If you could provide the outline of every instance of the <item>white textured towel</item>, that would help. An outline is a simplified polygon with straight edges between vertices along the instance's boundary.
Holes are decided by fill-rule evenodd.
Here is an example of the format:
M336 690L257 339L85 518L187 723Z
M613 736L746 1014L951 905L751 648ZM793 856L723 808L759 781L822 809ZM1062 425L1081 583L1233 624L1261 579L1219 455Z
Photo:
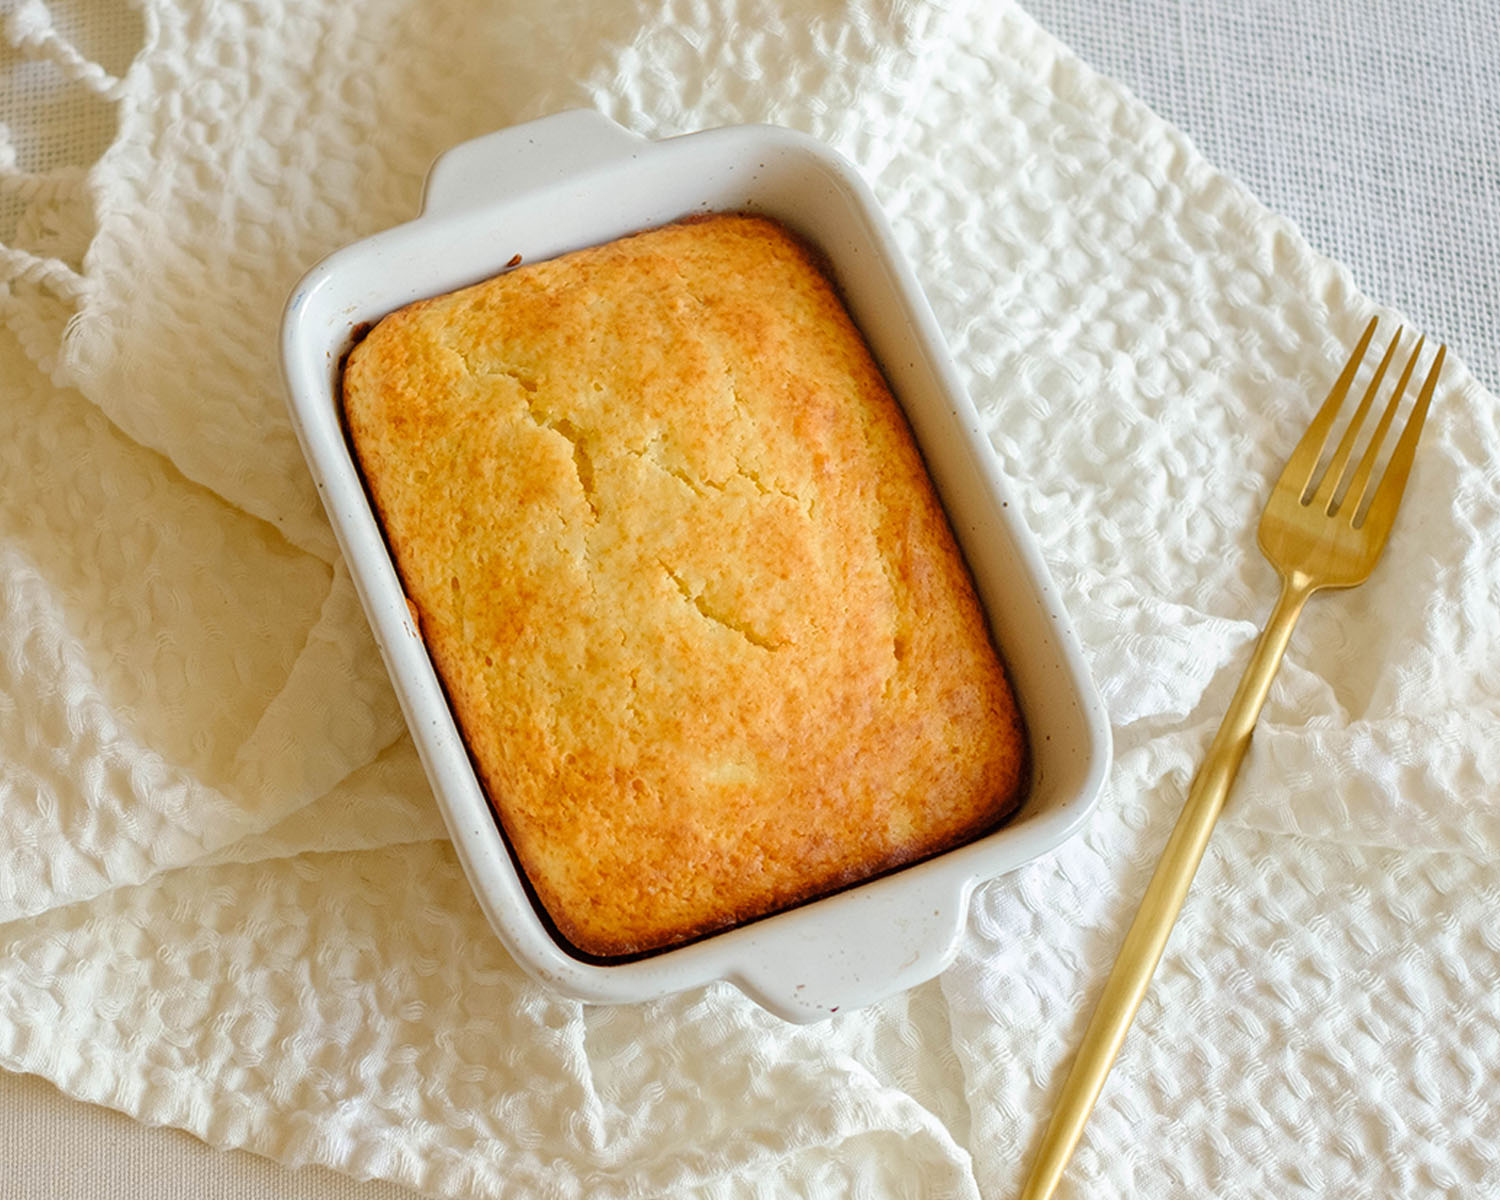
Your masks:
M1002 2L897 0L522 0L503 6L399 0L141 0L141 54L116 76L75 48L41 0L20 0L5 13L6 37L118 110L118 133L88 171L26 162L21 129L0 135L0 786L0 1067L45 1075L71 1094L270 1156L396 1180L440 1196L1005 1196L1016 1189L1104 974L1274 591L1252 533L1266 487L1374 306L1291 228L1213 170L1180 135ZM1071 609L1114 721L1118 761L1097 818L1062 850L978 891L958 963L928 986L811 1028L783 1026L724 985L640 1007L591 1008L557 998L524 977L491 936L451 852L285 416L275 352L281 304L296 277L331 249L413 215L429 160L464 137L582 104L650 136L740 121L783 122L831 140L865 171L913 261ZM1167 955L1069 1173L1075 1194L1176 1198L1500 1193L1493 1103L1500 1090L1500 565L1500 408L1451 358L1395 536L1372 583L1312 603Z

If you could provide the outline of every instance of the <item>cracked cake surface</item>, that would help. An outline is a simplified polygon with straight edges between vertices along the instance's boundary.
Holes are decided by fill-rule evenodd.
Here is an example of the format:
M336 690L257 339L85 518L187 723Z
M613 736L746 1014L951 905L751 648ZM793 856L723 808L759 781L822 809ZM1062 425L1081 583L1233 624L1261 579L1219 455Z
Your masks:
M386 316L348 355L342 388L348 433L404 587L489 799L538 901L563 939L584 954L608 957L656 950L775 911L961 843L996 825L1018 802L1027 760L1021 720L965 567L900 410L836 293L803 245L776 223L756 217L718 216L671 225L518 269Z

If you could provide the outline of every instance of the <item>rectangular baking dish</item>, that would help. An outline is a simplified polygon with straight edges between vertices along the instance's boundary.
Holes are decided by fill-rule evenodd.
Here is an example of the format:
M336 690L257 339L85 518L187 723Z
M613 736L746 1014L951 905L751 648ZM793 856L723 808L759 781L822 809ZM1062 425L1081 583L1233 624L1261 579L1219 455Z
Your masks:
M735 126L656 141L636 137L593 111L569 111L467 142L443 154L431 169L417 219L339 250L311 270L294 289L283 317L282 358L292 418L464 869L496 934L525 970L563 993L589 1002L637 1002L724 979L784 1019L803 1023L874 1001L935 976L955 955L973 887L1051 850L1079 827L1097 802L1111 755L1109 724L1058 595L950 360L932 313L865 184L845 160L806 135L770 126ZM818 248L909 420L967 560L1019 697L1031 739L1034 775L1023 808L1008 824L973 843L823 899L650 957L618 962L583 961L556 941L534 907L480 786L417 630L342 431L338 403L340 362L360 328L409 302L477 282L519 261L535 261L687 216L714 211L751 211L778 218Z

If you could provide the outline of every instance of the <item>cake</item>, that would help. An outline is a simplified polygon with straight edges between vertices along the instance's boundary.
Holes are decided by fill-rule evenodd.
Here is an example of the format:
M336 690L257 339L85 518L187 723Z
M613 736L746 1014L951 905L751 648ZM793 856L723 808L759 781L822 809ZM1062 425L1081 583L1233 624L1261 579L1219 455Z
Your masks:
M953 847L996 827L1020 802L1028 761L1022 720L971 580L901 410L839 298L811 251L781 225L761 217L722 215L681 222L529 265L387 315L348 353L341 385L347 434L413 612L486 794L541 911L574 953L604 959L661 950L789 907Z

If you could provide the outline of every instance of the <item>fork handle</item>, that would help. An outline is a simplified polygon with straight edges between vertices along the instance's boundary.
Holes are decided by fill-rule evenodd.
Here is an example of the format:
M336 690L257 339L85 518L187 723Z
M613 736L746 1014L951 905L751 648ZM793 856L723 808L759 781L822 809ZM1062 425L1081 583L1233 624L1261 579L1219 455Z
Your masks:
M1044 1200L1051 1196L1069 1160L1146 991L1248 746L1256 723L1302 607L1314 589L1303 575L1284 576L1280 596L1257 642L1252 657L1197 775L1101 994L1023 1190L1020 1200Z

